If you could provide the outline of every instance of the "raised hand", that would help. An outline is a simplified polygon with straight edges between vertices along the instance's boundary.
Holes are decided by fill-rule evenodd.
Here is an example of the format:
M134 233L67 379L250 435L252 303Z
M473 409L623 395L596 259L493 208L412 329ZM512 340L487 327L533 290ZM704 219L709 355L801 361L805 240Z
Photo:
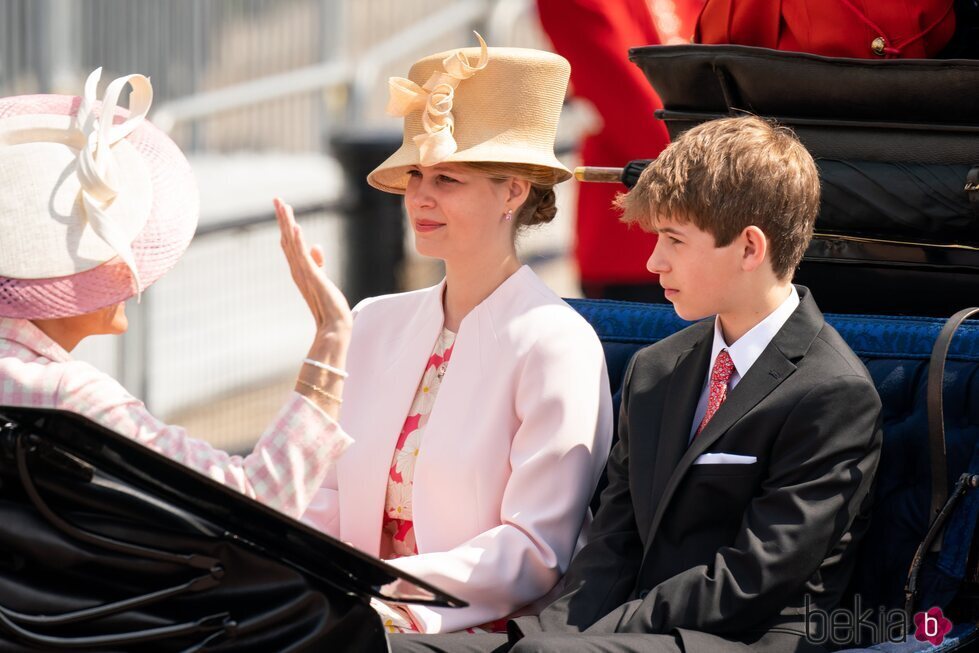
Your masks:
M346 355L352 329L352 316L347 300L339 289L326 275L323 269L324 257L322 249L317 246L307 247L301 229L295 221L292 208L276 197L274 204L281 235L280 243L287 260L293 280L308 305L316 324L316 335L298 377L295 390L315 404L333 419L338 419L343 386Z
M300 225L296 223L291 206L276 198L274 204L281 235L280 243L287 260L293 280L307 304L314 318L318 335L335 334L345 336L349 334L352 324L350 307L344 295L334 283L328 278L323 269L324 257L322 249L318 246L307 247Z

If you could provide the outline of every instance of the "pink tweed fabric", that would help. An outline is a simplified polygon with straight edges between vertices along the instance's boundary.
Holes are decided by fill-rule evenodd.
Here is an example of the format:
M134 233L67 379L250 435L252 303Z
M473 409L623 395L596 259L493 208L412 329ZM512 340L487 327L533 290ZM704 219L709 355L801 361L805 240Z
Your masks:
M250 454L244 457L230 455L188 435L182 427L166 425L151 415L140 401L130 395L118 382L86 363L74 359L28 320L0 318L0 406L64 409L84 416L284 513L296 519L304 512L336 460L352 441L333 420L299 394L292 393Z
M144 289L160 278L174 266L188 246L197 226L199 203L197 187L187 160L173 141L149 122L144 121L127 139L144 158L151 173L153 188L153 202L150 217L132 247ZM0 316L31 319L54 318L82 314L121 302L135 295L136 289L128 269L117 257L97 267L71 276L37 280L14 279L0 276ZM80 102L80 97L59 95L33 95L0 98L0 120L26 114L76 115ZM120 109L115 117L117 123L125 119L129 112Z

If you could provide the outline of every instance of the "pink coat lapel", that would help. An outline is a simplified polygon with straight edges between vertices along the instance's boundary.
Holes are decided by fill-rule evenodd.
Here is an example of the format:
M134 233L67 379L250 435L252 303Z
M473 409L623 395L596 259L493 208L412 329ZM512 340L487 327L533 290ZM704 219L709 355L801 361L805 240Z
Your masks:
M382 334L357 329L356 321L347 363L352 372L344 390L344 403L340 418L343 429L354 438L354 442L337 464L337 476L340 493L340 537L369 554L378 555L388 473L395 445L417 389L417 385L443 324L441 297L444 282L423 292L424 296L413 313L405 313L402 328ZM359 372L373 378L357 377Z

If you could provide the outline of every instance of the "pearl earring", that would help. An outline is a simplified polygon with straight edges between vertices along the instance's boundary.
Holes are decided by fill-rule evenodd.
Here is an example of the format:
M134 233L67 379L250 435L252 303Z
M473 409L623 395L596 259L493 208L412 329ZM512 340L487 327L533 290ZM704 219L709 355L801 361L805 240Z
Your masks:
M504 219L509 222L512 221L513 215L513 211L514 210L511 209L507 210L504 216Z

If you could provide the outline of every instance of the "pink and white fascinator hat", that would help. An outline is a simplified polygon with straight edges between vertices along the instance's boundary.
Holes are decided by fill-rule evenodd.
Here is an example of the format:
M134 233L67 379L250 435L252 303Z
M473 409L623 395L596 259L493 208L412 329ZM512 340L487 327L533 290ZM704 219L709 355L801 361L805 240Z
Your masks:
M199 207L197 188L188 162L174 142L145 119L153 97L149 79L141 75L125 75L110 82L101 101L96 96L101 68L87 78L83 96L37 95L0 98L0 317L44 319L84 314L135 297L170 270L185 251L196 229ZM132 86L128 111L116 106L126 85Z
M477 33L480 46L433 54L418 61L411 67L407 78L390 78L388 113L405 118L403 144L395 153L368 175L367 182L381 191L404 194L410 168L415 165L428 166L443 162L490 162L522 164L551 171L554 184L570 178L572 173L554 155L555 136L570 73L570 64L559 55L534 49L489 47Z

